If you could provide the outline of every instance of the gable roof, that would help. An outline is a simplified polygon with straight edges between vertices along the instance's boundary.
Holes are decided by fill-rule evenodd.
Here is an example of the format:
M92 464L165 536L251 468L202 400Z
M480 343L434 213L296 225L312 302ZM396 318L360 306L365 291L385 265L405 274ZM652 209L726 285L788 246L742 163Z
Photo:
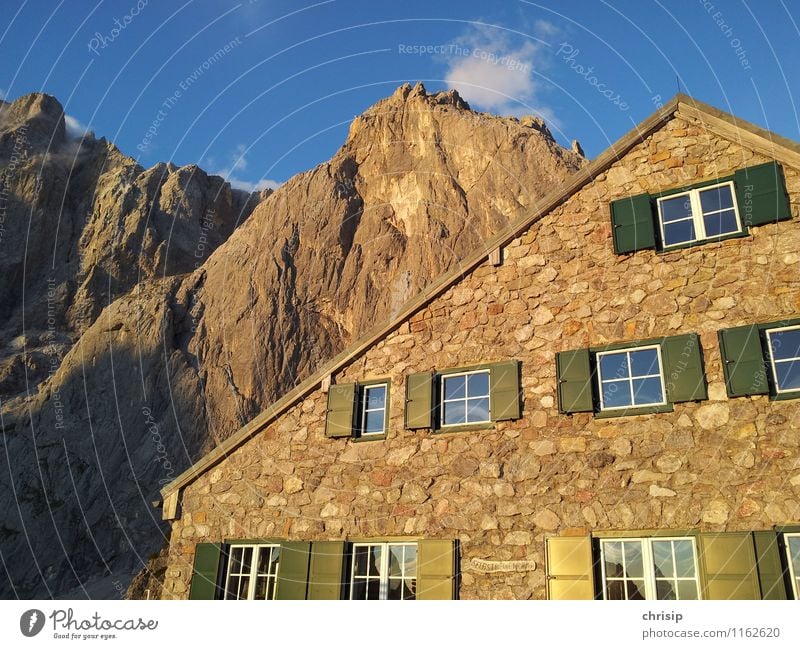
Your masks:
M752 124L679 92L665 105L640 123L597 157L588 165L571 176L561 185L535 203L529 213L484 242L483 246L471 253L453 270L442 274L402 307L393 317L370 330L346 349L332 358L306 379L205 455L161 490L162 497L173 501L181 489L196 479L320 386L324 380L334 374L484 262L493 251L507 245L530 228L536 222L561 204L624 156L634 147L676 115L700 121L706 129L720 136L737 141L751 149L800 169L800 144Z

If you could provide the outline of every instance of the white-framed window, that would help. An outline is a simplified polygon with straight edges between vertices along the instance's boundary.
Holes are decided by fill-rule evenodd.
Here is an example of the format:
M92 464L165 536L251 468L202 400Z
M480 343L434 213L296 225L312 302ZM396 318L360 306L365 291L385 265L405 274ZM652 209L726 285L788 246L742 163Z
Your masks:
M350 600L416 600L417 564L417 544L404 542L388 542L386 543L354 543L351 577Z
M603 598L609 600L700 600L697 553L695 541L692 537L654 537L644 538L601 539L600 543Z
M790 575L792 583L793 593L795 599L800 599L800 533L784 533L785 546Z
M226 578L224 598L234 600L254 600L275 599L280 552L280 546L276 544L230 545Z
M490 421L490 370L477 370L468 372L445 374L440 377L441 383L440 426L443 427L477 423L485 423Z
M664 250L676 246L738 233L742 231L742 227L735 196L734 183L730 181L691 190L657 198L659 223Z
M380 435L386 433L387 425L387 405L388 383L382 383L361 386L359 436Z
M792 326L766 330L772 375L777 394L796 392L800 391L800 326Z
M666 399L660 345L649 345L640 347L601 352L596 354L599 393L601 410L614 410L639 407L665 405Z

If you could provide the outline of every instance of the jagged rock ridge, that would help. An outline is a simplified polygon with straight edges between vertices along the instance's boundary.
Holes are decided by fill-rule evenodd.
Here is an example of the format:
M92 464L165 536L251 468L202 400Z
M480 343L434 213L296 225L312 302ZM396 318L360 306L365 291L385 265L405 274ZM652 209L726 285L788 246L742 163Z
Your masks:
M65 334L53 372L45 372L38 388L3 398L5 451L19 469L0 477L0 535L3 557L18 595L79 594L76 585L103 577L106 584L124 583L162 543L163 528L150 504L161 487L200 454L235 430L375 323L387 319L438 274L452 268L481 241L524 213L531 204L584 163L583 157L558 145L541 121L501 118L473 112L455 92L428 94L422 86L404 86L354 120L345 144L331 160L293 178L256 206L251 215L234 193L209 188L216 180L195 169L140 170L104 140L91 142L119 158L113 175L91 155L79 164L87 195L105 196L101 208L74 208L81 236L58 266L66 286L57 297ZM175 229L203 216L210 201L221 218L215 250L199 265L190 256L198 231L188 228L175 245ZM29 322L42 322L41 307L9 296L2 295L20 316L7 318L6 332L28 338ZM63 186L46 182L35 200L20 190L20 205L58 198ZM56 201L35 210L35 219L58 219ZM25 341L4 353L28 364ZM4 118L1 154L7 157L10 120ZM32 216L17 213L25 227ZM51 540L60 533L63 547ZM5 386L20 387L7 377Z

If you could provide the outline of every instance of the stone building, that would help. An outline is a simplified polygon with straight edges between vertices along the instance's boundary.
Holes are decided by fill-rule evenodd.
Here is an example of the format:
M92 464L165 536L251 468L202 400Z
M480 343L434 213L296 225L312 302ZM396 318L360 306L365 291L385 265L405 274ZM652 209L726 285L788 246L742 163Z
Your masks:
M800 433L800 256L800 146L680 94L540 202L528 217L506 229L405 306L400 313L339 355L164 488L162 510L172 526L164 598L572 598L647 599L796 598L800 590Z

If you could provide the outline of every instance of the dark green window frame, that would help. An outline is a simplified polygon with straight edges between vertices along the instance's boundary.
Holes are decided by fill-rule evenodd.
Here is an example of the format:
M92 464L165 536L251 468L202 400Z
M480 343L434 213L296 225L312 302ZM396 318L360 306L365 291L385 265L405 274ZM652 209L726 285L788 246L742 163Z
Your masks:
M730 398L745 396L766 395L773 401L791 400L800 398L800 390L792 391L778 391L772 360L772 354L767 332L775 329L800 327L800 318L788 318L781 320L740 326L717 331L727 393Z
M511 360L439 370L432 374L433 394L431 432L435 434L455 433L469 431L493 430L498 421L520 419L522 412L521 364L518 360ZM442 391L443 379L449 376L486 371L489 375L489 421L447 425L442 424L442 414L443 396Z
M356 384L356 409L354 426L353 431L353 441L363 442L387 439L389 429L391 408L391 378L383 378L364 381L361 381ZM379 433L366 433L363 431L364 425L364 400L367 389L382 385L385 386L384 421L383 431Z
M329 387L326 419L325 436L331 438L349 438L353 441L362 442L381 440L385 440L388 434L391 412L391 394L392 382L390 378L377 378L353 383L335 384ZM366 434L362 432L364 413L363 402L365 389L380 385L386 385L383 432Z
M557 352L556 370L559 411L565 414L592 412L596 418L606 418L650 414L673 411L673 403L707 400L707 388L699 335L690 333L679 335L616 343L579 350ZM598 366L598 353L637 349L658 346L660 351L662 382L666 403L658 405L633 406L625 408L602 409L600 395L600 374Z
M660 255L704 244L749 236L749 228L792 218L784 176L780 165L776 160L767 163L739 169L731 176L706 180L688 185L650 194L642 194L621 198L610 203L613 245L616 254L627 254L646 249L655 249ZM659 199L725 183L733 183L733 201L740 231L666 247L663 242ZM697 208L698 200L693 204Z
M738 204L739 200L735 184L735 175L700 182L680 188L675 188L652 194L652 198L658 245L657 253L665 254L710 243L715 243L731 239L746 238L751 236L739 210ZM730 183L733 201L739 230L717 236L699 238L693 241L669 246L665 245L662 232L664 227L661 214L660 199L692 192L706 188L726 185ZM703 219L701 214L699 219Z

